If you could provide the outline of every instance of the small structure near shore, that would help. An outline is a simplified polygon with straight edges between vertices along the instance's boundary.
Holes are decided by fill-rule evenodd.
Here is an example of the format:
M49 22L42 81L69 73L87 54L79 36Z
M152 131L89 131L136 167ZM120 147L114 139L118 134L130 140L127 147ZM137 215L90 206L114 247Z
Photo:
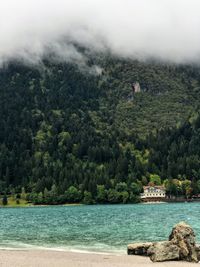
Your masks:
M198 262L200 259L200 247L196 245L195 240L195 235L193 230L187 223L181 222L174 226L170 235L168 241L157 242L139 243L132 244L128 245L127 250L128 255L138 255L149 256L153 262L157 262L177 260L182 260L190 262Z
M151 201L158 201L162 200L166 198L166 190L164 186L144 186L143 188L144 192L140 194L140 196L142 200L142 201L146 202Z

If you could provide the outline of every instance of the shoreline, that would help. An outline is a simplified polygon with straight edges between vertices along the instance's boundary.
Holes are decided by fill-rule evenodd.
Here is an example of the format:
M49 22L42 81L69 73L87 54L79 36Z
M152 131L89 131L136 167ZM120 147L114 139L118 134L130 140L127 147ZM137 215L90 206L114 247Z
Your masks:
M65 266L74 267L146 267L166 267L170 266L177 267L191 267L195 264L186 262L178 261L168 262L154 263L147 257L127 255L100 254L94 253L69 252L46 250L4 250L0 249L0 267L13 267L11 266L19 267L67 267Z
M127 249L122 249L116 250L118 249L108 250L91 250L88 248L87 250L86 246L84 250L84 248L79 248L73 247L75 248L63 247L50 247L40 246L26 245L28 246L20 247L11 247L13 246L1 247L0 245L0 251L38 251L55 252L74 253L88 254L103 255L111 255L118 256L127 255Z
M35 205L30 203L28 203L24 205L4 205L6 206L0 205L0 208L25 208L40 207L49 207L64 206L84 206L85 204L78 203L66 204L62 204L52 205L54 204L50 205L51 204L45 205L44 204L38 205L39 204Z
M90 205L80 203L62 204L52 204L44 205L45 204L38 205L38 204L36 205L29 203L21 205L4 205L6 206L0 205L0 208L23 208L42 207L57 207L57 206L61 207L65 207L82 206L93 206L112 205L114 206L119 205L124 205L124 206L128 205L132 205L151 204L165 204L184 203L200 203L200 198L199 200L195 199L191 199L187 200L175 200L157 201L143 201L136 203L125 203L127 204L120 203L112 204L114 203L98 204L98 203Z

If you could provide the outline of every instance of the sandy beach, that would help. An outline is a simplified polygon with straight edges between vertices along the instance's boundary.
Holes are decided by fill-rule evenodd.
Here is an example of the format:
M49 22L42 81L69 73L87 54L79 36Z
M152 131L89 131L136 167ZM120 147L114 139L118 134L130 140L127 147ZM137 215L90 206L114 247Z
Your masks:
M144 267L142 266L151 267L169 267L167 266L186 267L195 266L195 264L184 262L172 262L156 263L152 263L148 258L136 256L120 255L89 254L83 253L66 252L48 251L39 250L31 251L16 251L0 250L0 266L3 267Z

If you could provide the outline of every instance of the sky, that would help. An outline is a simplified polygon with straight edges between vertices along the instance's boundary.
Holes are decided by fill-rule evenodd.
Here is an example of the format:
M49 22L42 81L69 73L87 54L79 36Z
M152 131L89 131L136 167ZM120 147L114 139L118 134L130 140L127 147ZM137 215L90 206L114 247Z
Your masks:
M15 59L21 60L31 63L38 63L44 57L50 53L55 55L58 60L75 61L80 62L85 60L85 56L78 51L75 45L80 45L94 52L109 52L123 57L142 60L155 58L154 59L176 63L198 63L200 59L200 0L0 0L0 63Z

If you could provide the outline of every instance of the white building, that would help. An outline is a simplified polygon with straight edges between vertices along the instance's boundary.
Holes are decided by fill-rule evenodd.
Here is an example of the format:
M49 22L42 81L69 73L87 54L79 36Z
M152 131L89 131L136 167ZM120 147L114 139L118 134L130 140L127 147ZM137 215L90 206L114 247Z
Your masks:
M143 193L139 196L143 199L146 199L151 198L149 199L156 198L165 198L166 196L166 191L165 187L161 186L144 186L143 189L144 189L144 193Z

